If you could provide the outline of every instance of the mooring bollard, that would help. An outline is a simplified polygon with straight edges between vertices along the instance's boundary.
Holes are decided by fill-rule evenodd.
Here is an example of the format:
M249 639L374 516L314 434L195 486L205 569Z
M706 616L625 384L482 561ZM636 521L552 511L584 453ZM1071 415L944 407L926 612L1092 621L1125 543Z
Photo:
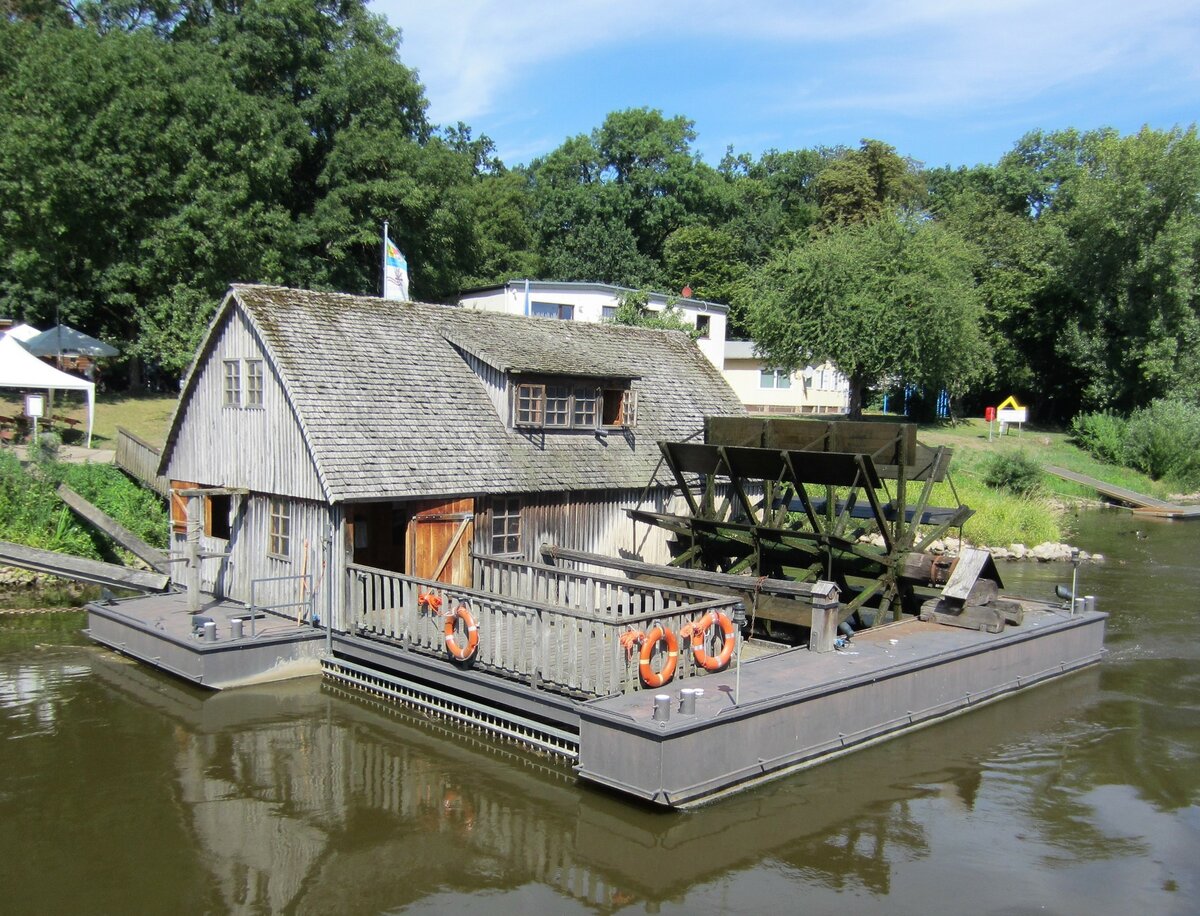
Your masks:
M243 622L243 618L232 618L231 623L231 638L235 640L243 638L244 633Z
M204 638L204 642L213 642L217 641L217 624L213 621L208 621L203 624Z
M683 688L680 692L680 713L686 715L694 715L695 711L696 691L691 688Z
M1086 595L1084 598L1086 611L1093 612L1096 610L1096 595Z
M1073 612L1075 614L1083 614L1086 610L1086 597L1077 597L1074 599Z
M653 719L657 721L664 722L668 721L670 717L671 696L668 694L657 694L654 698L654 704Z

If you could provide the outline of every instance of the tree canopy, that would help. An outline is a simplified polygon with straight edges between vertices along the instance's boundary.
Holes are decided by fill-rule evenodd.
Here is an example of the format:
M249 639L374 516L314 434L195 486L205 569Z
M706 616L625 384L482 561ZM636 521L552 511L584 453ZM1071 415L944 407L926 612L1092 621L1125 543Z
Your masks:
M981 324L982 310L974 279L975 252L950 229L932 223L890 216L855 225L837 226L810 242L780 254L759 270L750 288L747 309L749 325L760 352L771 366L791 371L831 359L850 380L850 414L860 416L867 387L887 378L960 394L985 374L988 365Z
M379 292L380 225L387 220L411 267L415 298L445 301L463 288L522 278L593 281L675 292L688 285L702 298L730 303L730 335L749 335L780 369L828 357L855 381L856 394L886 382L943 387L977 407L1015 393L1043 419L1066 421L1080 409L1130 411L1164 395L1200 399L1200 147L1194 127L1121 134L1111 129L1034 131L992 166L927 169L880 139L863 139L858 145L726 154L712 167L696 153L693 121L646 107L613 112L591 131L573 136L527 166L509 168L469 125L432 125L424 88L402 58L401 35L355 0L1 0L0 41L0 312L43 326L60 319L120 344L168 383L185 368L223 290L232 281L267 282L368 294Z

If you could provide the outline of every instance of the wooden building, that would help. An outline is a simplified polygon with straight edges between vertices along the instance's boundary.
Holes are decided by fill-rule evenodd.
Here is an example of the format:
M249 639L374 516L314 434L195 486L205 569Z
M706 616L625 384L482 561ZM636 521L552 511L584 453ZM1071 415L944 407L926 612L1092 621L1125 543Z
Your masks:
M700 432L706 414L742 414L741 403L715 368L684 334L609 325L546 321L456 308L264 286L232 286L209 328L172 419L158 472L173 481L172 553L187 554L190 503L193 552L203 559L177 569L199 568L200 588L215 595L262 604L272 582L291 590L304 575L318 616L340 628L347 563L458 585L472 585L471 554L535 557L544 540L579 550L665 562L668 556L661 532L630 521L626 508L667 510L674 481L660 462L659 440L680 441Z

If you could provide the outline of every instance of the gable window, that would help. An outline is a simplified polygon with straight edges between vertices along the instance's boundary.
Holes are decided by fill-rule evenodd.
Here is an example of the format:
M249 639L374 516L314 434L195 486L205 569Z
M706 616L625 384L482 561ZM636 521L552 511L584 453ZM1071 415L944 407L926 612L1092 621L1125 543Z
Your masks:
M791 374L783 370L775 369L762 369L760 375L760 388L767 389L787 389L791 387Z
M291 531L290 516L290 505L286 500L273 497L270 500L269 510L268 555L287 560L290 554L290 535Z
M520 502L518 497L497 497L492 502L491 553L496 554L520 552Z
M556 385L547 385L545 389L545 426L553 428L569 428L572 420L571 397L571 390L568 386Z
M702 314L696 316L696 326L697 334L700 339L708 339L710 336L711 316Z
M574 306L569 304L538 302L531 302L531 309L533 316L538 317L553 318L563 320L572 320L574 316Z
M264 373L262 360L246 360L246 394L245 407L263 407Z
M513 425L517 427L592 430L602 427L634 427L636 418L636 393L628 388L603 388L563 383L519 383L513 388Z
M224 371L224 405L230 407L239 407L241 403L241 369L239 360L233 359L224 361L223 365Z
M598 388L577 387L574 392L572 426L579 428L595 428L596 422Z

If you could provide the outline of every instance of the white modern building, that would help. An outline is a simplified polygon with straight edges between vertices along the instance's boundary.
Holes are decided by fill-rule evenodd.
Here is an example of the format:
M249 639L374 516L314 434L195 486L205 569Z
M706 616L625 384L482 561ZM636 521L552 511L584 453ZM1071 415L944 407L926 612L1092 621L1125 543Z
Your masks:
M791 374L770 368L755 354L753 341L727 340L727 305L681 295L646 292L650 311L660 311L674 306L685 321L698 329L697 343L700 350L720 371L751 413L808 414L842 413L847 409L849 389L846 378L829 362ZM602 283L513 280L504 284L462 291L457 302L463 308L568 321L597 322L614 317L622 295L640 291Z
M848 409L849 391L848 381L830 361L792 373L770 367L755 351L753 341L731 340L726 342L722 374L750 413L819 414L843 413Z
M598 322L614 316L622 295L639 291L624 287L590 282L561 282L526 280L512 280L502 285L466 290L459 294L459 305L466 308L520 315L587 322ZM652 311L660 311L672 306L678 309L684 320L698 329L697 344L702 353L719 369L723 367L728 306L700 299L647 292L648 300L647 307Z

